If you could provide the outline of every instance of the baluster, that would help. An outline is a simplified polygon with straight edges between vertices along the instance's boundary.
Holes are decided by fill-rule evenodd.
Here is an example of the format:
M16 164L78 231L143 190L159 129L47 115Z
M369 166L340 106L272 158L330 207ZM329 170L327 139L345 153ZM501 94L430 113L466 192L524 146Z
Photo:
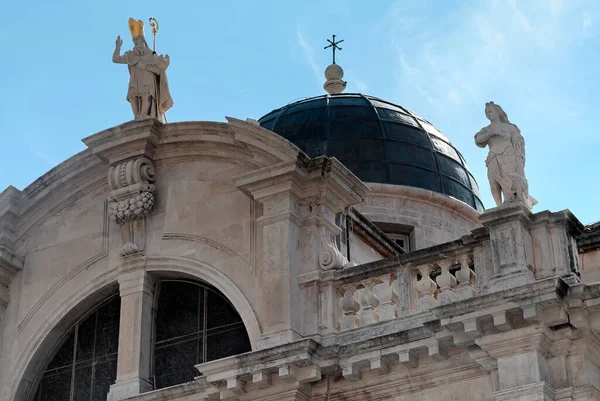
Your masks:
M470 254L463 254L458 257L458 260L462 268L455 273L455 274L459 284L458 285L454 292L459 300L470 298L476 295L476 291L475 288L477 276L476 275L469 265L470 261L472 260Z
M438 300L441 305L448 304L456 301L456 296L452 288L456 285L457 281L455 277L450 273L449 269L453 264L451 260L447 259L444 259L436 263L441 269L441 274L435 279L440 288L440 292L438 295Z
M360 313L360 326L363 326L379 322L379 318L377 310L377 306L379 305L379 300L374 290L375 285L381 283L380 279L377 278L373 279L368 279L361 282L360 297L361 310Z
M435 293L437 289L436 283L430 278L430 274L433 268L431 264L426 264L418 267L421 274L421 279L417 281L416 288L419 294L419 311L425 311L438 306L438 302L435 297Z
M342 286L342 299L341 303L342 313L340 327L342 331L352 329L358 327L359 325L358 311L360 310L360 306L355 297L356 288L354 284Z
M397 307L398 293L395 288L396 284L396 277L394 273L384 276L382 282L375 285L374 291L379 300L379 306L377 309L379 317L379 321L384 321L394 319L399 316L399 311Z

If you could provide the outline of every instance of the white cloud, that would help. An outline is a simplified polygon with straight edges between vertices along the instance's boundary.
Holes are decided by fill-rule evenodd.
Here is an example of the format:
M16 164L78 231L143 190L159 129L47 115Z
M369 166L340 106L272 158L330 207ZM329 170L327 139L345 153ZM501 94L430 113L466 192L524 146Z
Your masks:
M586 11L584 12L583 13L583 19L582 24L584 31L592 26L592 14Z
M462 99L460 95L454 90L450 90L449 92L448 90L448 97L452 103L457 104L457 105L462 103Z
M512 10L514 14L514 15L521 25L524 30L528 31L532 31L532 27L529 20L521 11L518 7L516 3L516 0L508 0L507 3Z
M442 14L430 8L416 8L398 0L397 4L387 15L406 15L398 21L388 16L382 23L387 26L390 43L396 50L396 63L400 73L397 78L399 90L404 91L410 86L425 99L437 107L452 110L452 106L471 106L467 103L492 100L496 93L505 93L510 88L521 89L525 88L538 96L553 95L554 87L548 84L548 80L555 79L552 68L560 68L560 59L574 41L583 40L577 32L582 25L590 27L592 15L587 11L583 13L577 4L560 1L536 0L521 1L511 0L496 0L489 2L472 0ZM552 96L559 108L569 109L569 100ZM421 25L408 23L434 14L430 23Z
M52 158L45 153L41 151L38 147L34 142L33 138L30 137L30 135L26 134L23 137L30 151L34 154L40 159L48 164L53 167L57 165L58 163Z
M297 26L297 32L296 30L298 42L303 52L306 61L311 68L318 82L323 83L324 79L315 60L314 53L314 49L307 43L302 34L299 26Z

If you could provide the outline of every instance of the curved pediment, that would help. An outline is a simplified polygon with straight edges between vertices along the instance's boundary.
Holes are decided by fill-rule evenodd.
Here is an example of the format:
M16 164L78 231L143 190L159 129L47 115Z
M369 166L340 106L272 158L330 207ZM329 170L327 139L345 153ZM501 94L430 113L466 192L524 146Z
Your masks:
M15 212L19 217L19 228L15 233L14 244L16 248L23 244L31 230L87 194L98 191L106 192L106 170L108 166L117 162L140 156L151 157L157 166L196 160L225 162L239 165L248 170L257 169L277 163L306 157L297 147L278 135L253 123L228 117L226 123L201 121L179 122L163 124L154 119L134 120L105 130L83 139L88 148L66 160L47 172L22 191L9 188L17 206Z

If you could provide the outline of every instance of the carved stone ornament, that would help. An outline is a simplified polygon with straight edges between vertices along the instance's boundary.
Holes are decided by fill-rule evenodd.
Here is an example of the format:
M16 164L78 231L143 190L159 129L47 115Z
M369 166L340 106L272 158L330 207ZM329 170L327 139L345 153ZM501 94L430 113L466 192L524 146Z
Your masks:
M327 270L339 268L343 267L348 261L346 258L338 249L331 237L332 236L325 233L322 236L321 240L319 258L319 265L322 269Z
M488 102L485 109L486 117L491 121L490 125L481 129L475 136L475 143L479 147L489 146L489 153L485 163L488 169L488 177L493 198L498 206L508 203L520 202L530 209L538 202L529 195L528 183L525 174L525 142L518 127L510 122L507 115L501 107L493 102Z
M145 242L145 217L152 211L155 201L154 195L155 191L155 185L151 183L155 181L155 169L152 161L144 157L120 163L115 166L110 167L108 174L109 187L112 191L108 206L108 212L111 220L119 224L124 244L120 256L129 256L139 253L143 250Z

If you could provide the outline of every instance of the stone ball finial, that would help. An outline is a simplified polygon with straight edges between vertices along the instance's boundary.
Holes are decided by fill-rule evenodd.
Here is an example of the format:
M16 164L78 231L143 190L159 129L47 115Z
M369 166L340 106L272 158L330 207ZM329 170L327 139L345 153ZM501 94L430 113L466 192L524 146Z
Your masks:
M343 92L346 88L347 82L342 80L344 73L342 68L337 64L331 64L326 68L325 72L325 76L327 80L322 87L330 94L338 94Z

